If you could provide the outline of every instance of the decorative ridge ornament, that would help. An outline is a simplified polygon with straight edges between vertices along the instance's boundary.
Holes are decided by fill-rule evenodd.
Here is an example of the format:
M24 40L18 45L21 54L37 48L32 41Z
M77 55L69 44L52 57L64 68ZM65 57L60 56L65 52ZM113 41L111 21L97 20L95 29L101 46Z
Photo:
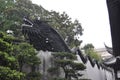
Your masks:
M56 32L47 22L49 21L43 21L36 19L37 20L32 20L25 18L23 18L24 24L22 24L22 32L26 37L27 39L28 37L29 42L38 50L48 51L57 52L71 52L70 50L62 38L59 34L60 33Z

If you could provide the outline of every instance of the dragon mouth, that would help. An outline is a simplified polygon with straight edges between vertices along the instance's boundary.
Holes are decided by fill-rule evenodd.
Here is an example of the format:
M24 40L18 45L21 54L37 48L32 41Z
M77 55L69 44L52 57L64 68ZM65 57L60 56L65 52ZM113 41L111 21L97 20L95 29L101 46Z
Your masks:
M25 18L23 18L24 24L22 24L22 27L33 27L33 25L32 21L29 20Z
M23 24L21 25L22 29L22 33L25 35L28 35L26 34L33 32L31 31L33 30L29 29L33 27L33 22L28 19L24 18L23 19Z
M22 23L22 27L33 27L33 25L23 24Z

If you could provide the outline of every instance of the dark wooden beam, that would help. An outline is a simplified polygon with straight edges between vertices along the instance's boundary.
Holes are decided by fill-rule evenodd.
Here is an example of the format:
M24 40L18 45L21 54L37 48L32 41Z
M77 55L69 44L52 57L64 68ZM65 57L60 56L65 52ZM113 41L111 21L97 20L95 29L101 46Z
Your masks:
M112 39L113 51L113 55L116 56L120 56L120 0L107 0L107 4L109 16L110 23L111 33Z

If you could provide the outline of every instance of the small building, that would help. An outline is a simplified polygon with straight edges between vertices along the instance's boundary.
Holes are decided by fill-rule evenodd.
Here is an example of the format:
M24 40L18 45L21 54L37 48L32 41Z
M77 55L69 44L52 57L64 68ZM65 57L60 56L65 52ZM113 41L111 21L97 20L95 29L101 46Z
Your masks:
M103 60L107 58L110 58L112 55L108 53L109 52L105 49L107 48L99 48L94 50L97 52L100 56L101 54L101 56Z

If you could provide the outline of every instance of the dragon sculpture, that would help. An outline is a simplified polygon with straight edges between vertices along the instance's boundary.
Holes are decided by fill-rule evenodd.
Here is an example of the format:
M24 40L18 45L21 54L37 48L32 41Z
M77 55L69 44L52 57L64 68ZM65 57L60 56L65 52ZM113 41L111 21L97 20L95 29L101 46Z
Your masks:
M22 24L22 32L24 35L25 36L26 36L31 44L38 50L48 51L57 52L70 52L70 50L62 38L59 34L60 33L58 33L49 25L48 25L47 21L43 21L36 19L32 21L32 20L25 18L23 18L24 24Z
M24 25L23 23L22 26L22 32L24 35L25 36L26 36L29 42L38 50L48 51L57 52L70 52L70 53L72 52L66 44L62 38L57 31L54 30L47 22L48 21L37 20L39 19L31 20L27 18L23 18ZM100 65L102 64L100 64L95 60L91 58L92 57L86 55L86 56L83 55L80 49L77 49L73 52L79 55L83 63L86 64L89 59L90 62L92 67L96 66L94 65L96 64L100 69Z

